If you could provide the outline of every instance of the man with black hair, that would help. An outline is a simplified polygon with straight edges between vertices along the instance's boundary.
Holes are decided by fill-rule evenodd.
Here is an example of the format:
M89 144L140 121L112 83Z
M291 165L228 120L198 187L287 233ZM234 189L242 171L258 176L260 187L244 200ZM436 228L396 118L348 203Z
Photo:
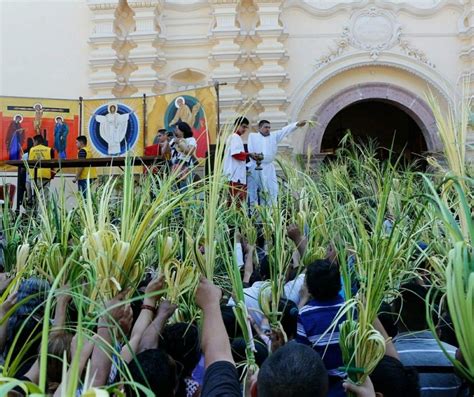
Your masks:
M257 381L253 382L250 389L252 397L322 397L326 396L328 385L328 379L326 370L320 356L313 350L306 346L293 342L289 342L267 358L259 370Z
M149 349L138 354L134 360L129 364L128 368L130 372L131 378L135 382L149 388L156 396L165 397L174 397L178 386L178 370L176 362L165 352L160 349ZM125 395L130 396L145 396L146 394L139 390L135 391L131 385L125 385Z
M388 355L385 355L380 362L379 362L370 376L372 382L377 396L380 397L420 397L419 384L419 379L418 374L414 368L406 367L397 359Z
M90 185L97 177L97 173L95 168L90 167L82 167L78 168L76 174L75 178L73 182L78 184L78 189L82 194L85 199L89 180ZM81 135L76 138L76 144L78 151L78 159L87 159L92 157L91 152L87 145L87 140L86 136Z
M393 341L400 357L400 361L406 366L414 367L419 373L421 397L457 397L463 382L455 375L453 365L446 357L429 328L425 317L427 289L419 284L412 282L401 287L400 296L394 301L394 311L400 315L397 323L399 334ZM454 358L457 348L446 343L441 342L445 350Z
M278 144L287 136L298 128L306 125L306 120L299 121L288 125L279 131L270 132L271 126L269 120L261 120L258 125L259 132L250 134L248 140L248 151L252 153L263 154L263 160L261 160L260 169L258 169L256 159L251 160L249 166L250 175L248 179L248 189L250 205L260 204L261 205L276 204L278 193L278 185L275 167L273 163L278 151Z
M156 135L153 140L153 145L159 144L162 140L163 135L167 135L168 133L166 129L162 128L161 128L157 131Z
M241 202L245 202L247 195L247 173L246 162L248 157L254 157L254 153L249 153L244 150L244 145L241 136L246 133L249 127L249 120L244 117L238 117L234 123L234 133L227 139L223 165L223 171L229 182L230 192L231 199Z
M316 260L308 266L305 280L307 288L311 298L299 311L296 341L312 346L322 357L330 378L330 392L327 396L343 396L342 381L344 374L339 369L343 364L341 351L339 345L339 326L345 319L341 318L335 325L333 322L338 312L344 304L344 300L339 294L341 287L341 280L338 265L327 260Z

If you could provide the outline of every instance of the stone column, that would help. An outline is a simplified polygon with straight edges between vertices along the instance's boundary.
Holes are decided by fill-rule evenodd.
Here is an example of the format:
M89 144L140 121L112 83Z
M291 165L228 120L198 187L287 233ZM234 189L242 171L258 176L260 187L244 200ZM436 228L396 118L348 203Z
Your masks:
M240 46L235 42L240 34L240 30L236 24L237 11L238 1L231 1L220 0L212 2L212 15L214 19L214 24L210 32L209 37L214 44L210 52L209 59L212 69L211 77L213 81L217 81L228 84L220 87L220 96L221 124L225 123L234 113L236 108L242 103L243 99L241 92L237 89L236 85L240 82L242 76L240 70L235 64L237 60L241 57L242 52Z
M90 72L89 87L93 90L94 96L99 97L103 96L110 97L112 90L116 83L116 75L112 69L115 62L116 54L113 45L116 38L114 29L115 11L118 4L118 0L111 1L89 1L88 4L93 14L92 17L93 28L89 39L90 51L90 56L89 60L90 66Z
M150 0L146 1L132 0L128 3L134 9L136 29L129 36L129 40L134 44L134 48L130 51L129 60L136 69L130 74L129 83L134 87L140 91L140 93L152 94L159 84L157 73L165 63L163 52L155 44L160 43L159 36L159 26L157 30L157 25L162 9L162 5L160 0Z
M256 58L262 63L254 75L254 79L262 86L257 95L257 101L263 108L259 115L259 119L267 119L272 122L274 127L280 127L288 122L287 113L283 110L287 107L288 101L287 92L281 87L288 79L288 75L283 65L288 59L283 41L286 37L283 27L280 22L281 6L281 2L258 2L258 14L260 22L255 31L256 36L261 40L254 53Z
M123 97L130 96L137 93L138 89L130 82L130 76L138 67L131 61L130 56L131 51L137 46L131 38L131 36L136 30L135 13L126 0L120 0L115 13L114 29L116 36L113 46L116 52L116 60L112 69L116 74L116 83L112 91L114 97Z

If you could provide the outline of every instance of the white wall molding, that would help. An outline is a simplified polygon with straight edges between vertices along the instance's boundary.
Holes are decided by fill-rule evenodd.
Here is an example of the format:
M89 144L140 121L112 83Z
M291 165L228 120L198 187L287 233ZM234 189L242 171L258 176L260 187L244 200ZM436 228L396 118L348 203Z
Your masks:
M319 6L317 1L301 0L287 0L283 3L285 9L293 8L300 9L312 15L323 17L331 16L337 13L343 12L350 13L355 10L359 10L369 6L376 6L397 13L402 11L417 17L429 17L439 12L444 9L449 8L459 10L463 9L463 0L441 0L430 7L426 7L416 6L416 1L406 1L402 2L398 1L376 0L346 1L334 1L332 6Z

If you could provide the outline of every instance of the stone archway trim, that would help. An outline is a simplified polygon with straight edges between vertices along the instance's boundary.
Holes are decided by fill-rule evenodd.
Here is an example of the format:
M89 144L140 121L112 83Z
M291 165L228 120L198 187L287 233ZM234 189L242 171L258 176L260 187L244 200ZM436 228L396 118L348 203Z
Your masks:
M441 150L441 144L438 134L435 118L426 102L416 95L405 89L389 83L374 83L357 84L341 91L324 102L316 112L313 119L317 121L317 125L307 132L305 142L305 147L310 147L312 152L316 154L320 153L322 140L325 131L329 123L337 113L349 105L366 100L384 100L398 107L411 116L420 128L427 145L428 151L435 152Z

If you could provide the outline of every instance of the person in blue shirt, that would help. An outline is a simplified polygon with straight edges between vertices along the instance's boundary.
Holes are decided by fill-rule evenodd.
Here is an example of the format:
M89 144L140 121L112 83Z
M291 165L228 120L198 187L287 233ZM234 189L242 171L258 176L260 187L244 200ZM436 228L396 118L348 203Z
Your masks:
M340 319L334 328L333 321L344 304L344 298L340 295L341 285L341 278L337 262L332 263L328 260L316 260L308 266L305 281L310 297L309 301L299 310L296 341L311 346L322 358L329 375L329 391L328 396L344 396L342 381L345 374L338 369L343 365L341 350L339 346L339 326L345 319Z

